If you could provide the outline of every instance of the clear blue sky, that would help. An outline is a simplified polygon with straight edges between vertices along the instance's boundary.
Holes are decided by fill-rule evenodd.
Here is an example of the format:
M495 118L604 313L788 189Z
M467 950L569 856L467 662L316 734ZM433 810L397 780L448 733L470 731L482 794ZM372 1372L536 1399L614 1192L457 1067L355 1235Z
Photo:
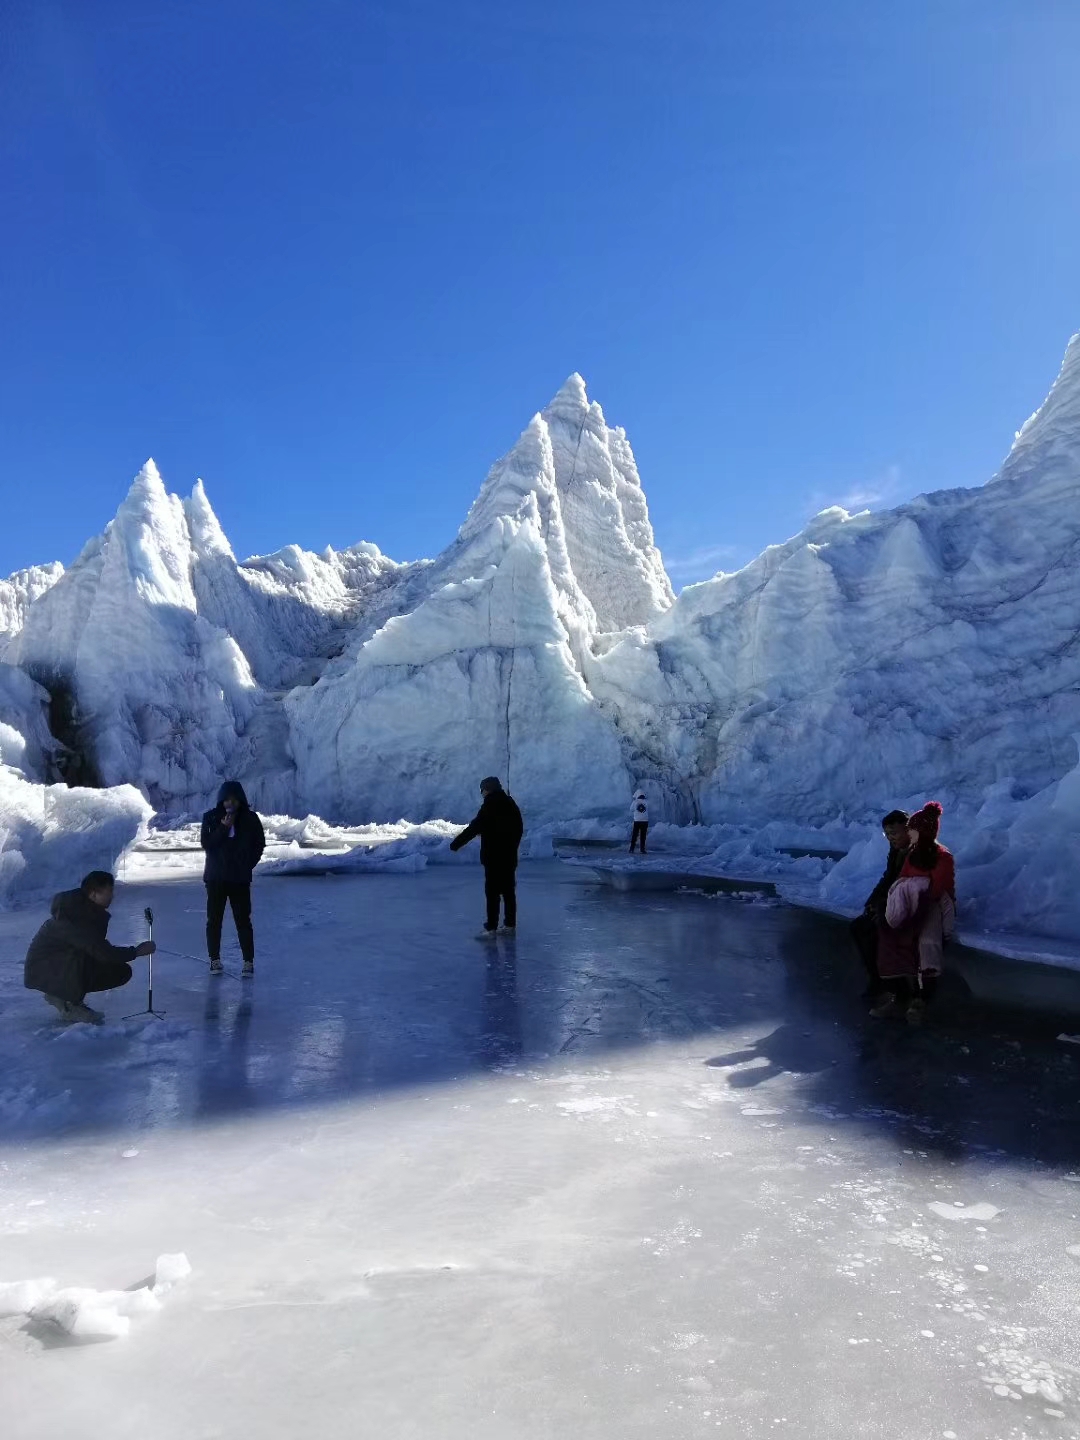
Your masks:
M398 559L434 553L451 539L489 466L574 369L635 445L659 540L679 583L741 563L828 503L869 495L891 503L926 489L984 481L1051 382L1070 332L1080 327L1080 7L1075 0L818 0L646 0L92 0L11 0L0 12L0 570L74 554L110 518L142 460L153 454L171 488L185 493L200 474L237 553L370 539Z

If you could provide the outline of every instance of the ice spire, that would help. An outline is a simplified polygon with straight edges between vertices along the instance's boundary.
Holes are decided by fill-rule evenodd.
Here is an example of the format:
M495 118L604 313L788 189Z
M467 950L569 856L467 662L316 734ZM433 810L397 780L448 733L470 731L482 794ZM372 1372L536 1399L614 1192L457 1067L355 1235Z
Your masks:
M197 554L201 556L213 554L224 555L234 560L234 553L206 494L203 480L197 478L190 497L183 503L193 546Z
M1075 495L1080 485L1080 332L1069 341L1059 372L1042 404L1021 428L996 481L1025 485L1036 484L1041 492L1060 489L1063 494Z
M107 531L104 559L104 578L108 585L132 585L141 597L155 603L174 605L194 611L195 599L191 585L191 542L183 505L179 497L168 494L155 462L149 458L136 476Z

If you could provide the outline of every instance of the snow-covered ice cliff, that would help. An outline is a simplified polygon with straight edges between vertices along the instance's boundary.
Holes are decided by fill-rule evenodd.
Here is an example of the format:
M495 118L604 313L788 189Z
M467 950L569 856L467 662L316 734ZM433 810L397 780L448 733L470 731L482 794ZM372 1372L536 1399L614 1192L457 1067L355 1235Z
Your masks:
M673 594L654 538L631 447L573 375L488 475L455 540L437 559L398 566L369 544L315 555L293 547L238 563L200 484L186 501L169 494L149 461L114 518L66 572L47 566L0 584L0 656L48 689L66 732L54 737L107 785L137 784L158 809L196 810L226 774L238 774L263 808L341 822L415 820L469 812L481 774L502 774L534 823L621 816L627 794L641 781L659 820L714 823L868 824L887 807L937 795L965 836L993 913L1071 934L1072 906L1033 884L1048 845L1068 851L1076 832L1080 671L1080 336L1072 341L1051 394L1021 430L999 474L983 487L924 495L885 513L828 511L742 569ZM833 891L851 895L863 879L855 853L833 873ZM34 741L48 770L48 731Z

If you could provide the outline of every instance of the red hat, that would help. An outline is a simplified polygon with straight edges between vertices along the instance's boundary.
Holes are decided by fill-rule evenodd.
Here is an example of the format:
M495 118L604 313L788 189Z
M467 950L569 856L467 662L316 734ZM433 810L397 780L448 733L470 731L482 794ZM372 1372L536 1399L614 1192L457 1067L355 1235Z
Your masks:
M936 840L943 808L939 802L931 801L926 803L921 810L911 815L908 825L918 831L921 839L926 840Z

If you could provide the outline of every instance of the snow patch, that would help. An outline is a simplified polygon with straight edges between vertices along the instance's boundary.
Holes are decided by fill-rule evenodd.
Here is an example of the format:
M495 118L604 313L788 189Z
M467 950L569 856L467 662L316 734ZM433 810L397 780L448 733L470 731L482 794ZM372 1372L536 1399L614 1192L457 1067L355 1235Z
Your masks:
M980 1202L970 1205L963 1205L960 1201L952 1204L936 1201L928 1204L928 1209L941 1218L952 1221L986 1221L991 1220L1001 1213L998 1208L987 1202Z
M47 1278L16 1282L0 1283L0 1316L24 1316L32 1322L52 1325L78 1340L124 1338L130 1333L131 1319L153 1313L161 1309L162 1297L192 1272L185 1254L162 1254L156 1264L154 1285L128 1290L100 1290L84 1287L59 1287L54 1279Z

